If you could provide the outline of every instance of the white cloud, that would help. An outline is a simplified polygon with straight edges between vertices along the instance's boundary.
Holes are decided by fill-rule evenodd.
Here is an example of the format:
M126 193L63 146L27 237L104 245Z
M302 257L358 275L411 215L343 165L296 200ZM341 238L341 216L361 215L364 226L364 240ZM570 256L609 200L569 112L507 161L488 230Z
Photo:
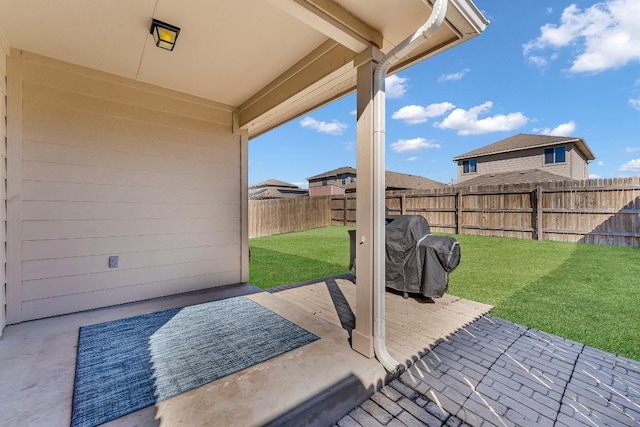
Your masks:
M622 171L634 171L632 172L639 171L640 173L640 159L633 159L628 162L620 166L619 170Z
M292 184L304 189L307 189L308 187L308 181L304 180L306 181L297 182L293 182Z
M632 108L636 109L636 110L640 111L640 98L636 98L638 99L631 99L628 101Z
M551 7L547 7L546 10L547 14L552 14L553 12L553 8Z
M432 118L441 116L455 107L456 106L448 102L442 102L444 103L431 104L425 107L417 105L407 105L392 114L392 119L402 120L409 125L423 123L427 122L429 118Z
M469 71L470 73L470 69L466 68L465 69L460 71L456 73L442 75L438 78L438 82L456 81L461 80Z
M424 149L435 148L440 148L440 145L427 140L421 137L411 139L401 139L395 142L390 145L393 151L398 153L419 151Z
M407 87L407 83L409 79L405 77L401 77L397 75L391 75L385 79L385 97L392 99L397 99L402 97L406 93Z
M357 116L357 110L355 109L351 111L350 110L350 114L355 116L356 114Z
M408 158L407 157L406 161L410 161L411 162L419 160L419 157L413 156Z
M628 153L631 153L640 151L640 147L631 147L627 146L624 151Z
M601 178L601 175L593 174L589 174L589 179L597 179Z
M603 166L606 164L602 161L598 161L597 164L597 166Z
M448 115L445 119L440 122L435 123L436 128L458 130L457 134L461 136L490 133L500 131L511 131L525 125L530 120L520 112L512 113L505 115L500 114L480 119L479 116L492 108L493 104L490 100L480 105L473 107L468 110L457 108Z
M307 115L299 124L304 128L309 128L317 131L323 133L331 135L339 135L343 133L347 128L347 124L334 120L330 122L319 121Z
M574 4L565 8L561 16L559 25L548 23L541 27L539 37L523 45L523 52L525 56L530 56L533 51L550 48L555 49L568 48L577 53L569 70L574 73L589 72L595 73L624 66L633 61L640 61L640 26L637 18L640 14L640 2L636 0L605 0L582 10Z
M537 128L533 129L534 132L539 133L544 135L561 136L568 136L572 135L576 128L575 122L571 121L566 123L561 124L552 129L550 128Z
M548 65L548 61L544 58L545 57L532 55L527 58L527 61L539 68L542 68Z

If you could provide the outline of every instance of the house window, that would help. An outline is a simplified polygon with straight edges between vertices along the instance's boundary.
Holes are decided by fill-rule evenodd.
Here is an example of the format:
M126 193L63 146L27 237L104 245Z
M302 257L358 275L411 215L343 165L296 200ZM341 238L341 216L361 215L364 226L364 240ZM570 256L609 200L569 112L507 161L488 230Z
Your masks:
M350 181L351 183L355 182L355 176L350 176Z
M544 163L547 164L564 163L566 160L566 148L563 146L559 146L561 147L548 148L544 150Z
M322 186L327 186L327 179L322 179Z
M465 174L472 173L476 173L477 171L477 161L476 159L473 159L469 160L464 160L463 163L463 173Z
M346 175L341 175L341 184L344 185L346 184Z

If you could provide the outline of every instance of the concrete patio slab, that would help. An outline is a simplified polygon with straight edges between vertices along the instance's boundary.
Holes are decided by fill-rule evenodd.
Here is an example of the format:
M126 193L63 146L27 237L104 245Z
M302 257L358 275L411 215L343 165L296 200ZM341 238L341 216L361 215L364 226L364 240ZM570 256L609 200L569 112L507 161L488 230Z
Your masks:
M386 292L386 339L389 352L395 359L406 367L410 366L441 340L452 334L490 311L493 306L467 300L447 294L440 298L429 300L413 295L408 299L404 299L400 293ZM356 285L345 276L326 279L315 283L293 284L270 289L270 292L287 301L311 312L315 315L345 329L351 334L355 324L355 295Z
M376 359L368 359L351 350L349 336L354 324L355 285L348 280L337 278L304 285L287 286L271 293L246 285L227 287L28 322L7 327L0 343L0 425L68 426L70 421L78 330L81 326L250 293L249 298L320 337L317 341L247 369L109 422L108 426L215 425L242 426L282 425L287 426L312 425L323 426L333 424L392 380ZM492 307L447 296L430 304L418 299L404 300L401 295L389 293L387 297L387 334L392 354L409 366L440 341L488 311Z
M80 326L245 294L255 301L320 337L317 341L254 366L107 423L108 426L219 426L297 425L301 422L310 425L326 425L334 422L385 384L388 375L376 360L363 357L350 348L346 331L270 294L249 286L238 286L183 295L28 322L7 327L0 343L0 426L66 426L70 423L78 332Z

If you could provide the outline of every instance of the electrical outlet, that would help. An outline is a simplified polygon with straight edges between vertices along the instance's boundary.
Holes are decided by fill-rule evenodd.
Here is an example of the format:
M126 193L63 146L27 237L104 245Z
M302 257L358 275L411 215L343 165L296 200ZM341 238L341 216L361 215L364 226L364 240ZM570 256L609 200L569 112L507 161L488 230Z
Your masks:
M109 268L118 268L119 262L119 256L110 256L109 259Z

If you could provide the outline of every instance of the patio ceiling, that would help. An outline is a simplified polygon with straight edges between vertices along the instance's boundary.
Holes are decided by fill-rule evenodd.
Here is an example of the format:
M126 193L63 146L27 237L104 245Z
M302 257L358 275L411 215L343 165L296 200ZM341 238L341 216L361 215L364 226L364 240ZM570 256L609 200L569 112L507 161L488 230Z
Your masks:
M238 110L238 125L247 127L252 137L356 89L357 54L373 47L387 52L422 24L431 11L422 0L389 1L385 0L242 0L232 1L112 0L108 1L60 0L49 2L34 0L1 0L0 5L0 28L11 47L223 103ZM402 60L393 72L481 33L487 22L470 0L451 0L445 24L428 42ZM155 48L148 30L152 17L180 27L181 31L174 52Z

